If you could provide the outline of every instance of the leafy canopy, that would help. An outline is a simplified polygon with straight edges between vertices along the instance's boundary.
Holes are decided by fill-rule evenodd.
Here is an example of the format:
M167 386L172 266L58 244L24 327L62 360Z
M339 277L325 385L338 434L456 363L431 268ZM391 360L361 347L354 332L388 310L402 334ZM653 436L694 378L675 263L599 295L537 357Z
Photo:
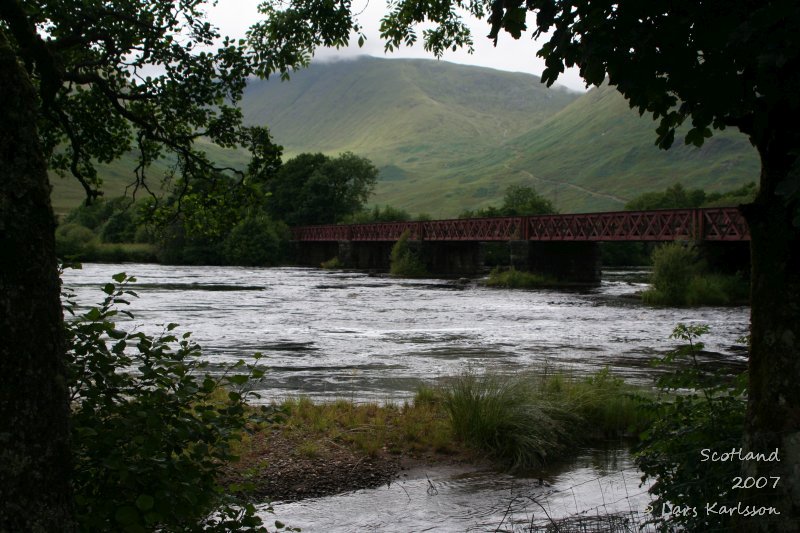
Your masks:
M255 50L251 41L225 38L205 19L206 0L157 1L153 0L88 1L7 0L0 4L0 40L9 42L37 89L40 102L39 132L50 169L63 174L69 172L81 182L90 200L100 195L101 180L94 165L98 162L108 162L132 150L138 160L132 175L132 186L150 190L147 179L152 163L163 158L170 170L160 177L168 182L177 175L203 179L223 172L242 181L247 176L262 176L272 165L276 148L265 128L244 126L238 104L248 77L278 71L284 73L305 63L306 57L275 54L266 49ZM254 154L246 170L221 167L211 161L197 141L201 140L227 148L243 147ZM274 58L267 64L262 61L264 54Z
M365 203L376 183L379 170L367 159L345 152L334 158L320 153L314 154L301 154L285 163L277 173L265 183L270 195L267 199L267 208L272 217L284 221L290 225L323 224L337 223L362 210Z
M491 206L474 211L470 210L466 210L459 215L459 218L493 217L498 216L520 216L553 214L558 213L550 201L539 194L533 187L520 185L510 185L505 192L503 203L500 207Z
M237 493L245 487L224 486L220 481L226 463L236 460L236 443L241 440L247 424L273 415L267 408L258 412L247 407L248 386L263 375L263 370L242 361L213 371L203 358L199 346L191 341L190 333L177 334L177 324L166 324L160 334L149 335L118 323L119 315L134 316L122 308L135 293L130 286L136 279L119 273L103 289L106 295L102 304L66 322L68 381L72 411L71 419L74 468L75 510L81 531L265 531L253 505L243 501ZM67 302L66 309L71 314L74 306Z

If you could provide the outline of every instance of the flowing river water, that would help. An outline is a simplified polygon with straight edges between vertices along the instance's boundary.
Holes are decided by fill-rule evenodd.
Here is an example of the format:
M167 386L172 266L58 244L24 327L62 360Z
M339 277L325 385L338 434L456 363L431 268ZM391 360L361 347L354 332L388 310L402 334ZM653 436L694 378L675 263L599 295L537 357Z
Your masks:
M668 336L678 322L710 325L703 357L722 365L744 366L747 352L737 341L749 329L748 307L677 309L647 307L630 295L646 287L646 272L629 270L606 271L601 285L592 289L512 291L484 287L473 281L399 280L362 273L295 268L188 267L143 264L105 265L87 264L80 270L65 270L64 285L74 290L79 308L102 301L101 288L117 271L135 275L138 298L132 301L133 324L152 334L171 321L180 324L179 331L190 331L211 362L247 359L259 351L269 372L261 387L262 401L279 400L290 395L303 394L319 400L343 398L359 401L396 402L411 398L418 384L458 374L469 368L477 372L516 373L545 366L580 376L607 367L630 382L651 383L655 371L647 362L676 345ZM521 478L485 471L442 469L409 473L387 487L274 506L277 518L308 531L507 531L523 529L532 522L581 513L588 515L641 510L648 500L629 455L623 450L584 450L573 463L538 473L536 478Z

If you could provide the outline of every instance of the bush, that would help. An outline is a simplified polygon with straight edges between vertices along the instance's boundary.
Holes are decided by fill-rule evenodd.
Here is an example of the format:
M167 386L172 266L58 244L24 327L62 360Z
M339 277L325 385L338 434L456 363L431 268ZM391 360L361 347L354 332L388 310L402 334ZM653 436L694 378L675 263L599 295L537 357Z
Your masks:
M95 249L97 245L97 239L92 230L79 224L73 223L67 223L59 226L56 231L56 254L59 258L73 260L84 260L86 256L92 253Z
M410 232L406 230L392 248L390 258L390 274L395 277L408 278L420 278L429 277L429 274L418 254L412 249L409 243Z
M118 308L132 292L127 286L135 279L119 273L103 289L107 296L101 305L67 323L69 388L71 394L75 505L79 528L84 531L243 531L263 530L252 505L235 500L236 488L223 488L217 481L224 465L236 459L233 444L239 440L252 412L246 405L248 382L263 375L257 368L241 361L212 375L188 333L178 336L175 332L176 324L167 324L161 334L155 336L119 329L113 319L119 313L133 316Z
M342 263L338 256L330 259L321 263L321 268L326 269L338 269L343 267Z
M380 206L376 206L371 210L363 210L344 218L341 222L349 224L360 224L381 222L408 221L413 217L405 210L386 205L382 210Z
M508 270L497 267L491 271L485 285L492 287L515 288L536 288L557 285L557 280L545 276L529 272L519 271L513 268L507 269Z
M79 206L68 213L64 222L77 224L93 230L99 229L115 210L119 201L117 199L110 201L100 198L94 200L91 204L83 203Z
M152 245L148 244L123 243L115 244L104 244L98 244L91 254L86 256L84 260L89 261L112 263L128 262L147 263L157 262L156 248Z
M102 226L100 234L104 243L127 243L135 241L137 226L132 212L132 208L113 213Z
M696 249L681 242L673 242L654 249L652 256L653 265L652 280L653 287L661 296L665 304L678 305L684 305L686 301L686 293L691 279L699 273L698 260Z
M695 247L676 242L661 246L653 251L653 272L651 278L653 288L642 294L643 301L650 304L679 306L718 305L729 305L747 303L749 296L748 281L737 275L709 274L704 272Z
M158 240L157 253L159 262L165 264L219 265L225 263L220 244L215 239L205 236L188 236L181 223L174 223L163 228Z
M264 215L256 215L245 218L234 227L224 241L222 246L224 257L224 261L228 264L250 266L262 266L275 265L281 262L285 254L285 245L289 238L288 234L289 230L282 222L274 222Z
M707 503L736 507L737 496L732 481L740 473L741 461L702 461L701 450L728 451L742 446L747 398L745 375L734 379L705 371L698 363L697 355L704 347L698 340L709 329L705 326L690 326L679 324L673 332L672 337L686 342L661 360L659 364L673 366L673 371L659 379L661 395L655 399L645 400L644 407L652 413L654 422L642 435L642 441L637 451L636 462L644 474L642 480L655 480L649 491L654 497L651 505L652 517L650 521L663 531L728 531L730 525L723 515L705 512L703 506ZM671 507L690 510L684 513L669 514Z

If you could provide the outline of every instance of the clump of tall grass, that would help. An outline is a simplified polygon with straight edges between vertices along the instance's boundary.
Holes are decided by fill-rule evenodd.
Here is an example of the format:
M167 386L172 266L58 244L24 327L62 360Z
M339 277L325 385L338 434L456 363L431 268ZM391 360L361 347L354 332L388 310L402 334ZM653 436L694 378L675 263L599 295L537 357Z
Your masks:
M291 398L284 401L280 407L285 416L278 425L302 442L325 440L344 445L372 456L384 450L394 453L432 451L446 453L455 452L450 429L435 390L428 387L431 396L425 399L419 394L413 403L380 405L372 403L357 404L349 400L341 399L332 402L316 403L307 397Z
M450 417L454 435L469 445L487 452L496 459L507 463L512 468L528 468L544 463L549 459L563 455L570 445L577 442L577 436L572 430L575 425L575 415L557 405L544 401L536 401L527 382L513 377L507 378L494 375L477 376L474 372L468 372L455 379L446 386L444 394L444 406Z
M552 286L558 284L555 279L538 274L524 271L519 271L514 268L506 269L496 267L490 273L486 282L486 286L508 288L535 288Z
M642 298L645 303L656 305L687 306L712 305L733 305L747 302L749 293L748 282L740 276L705 273L695 247L676 242L664 245L654 250L653 256L652 288L642 293Z
M454 435L468 445L486 452L495 459L514 469L530 468L566 456L577 446L588 439L624 434L632 427L644 425L643 415L631 394L632 389L605 371L583 380L571 378L561 374L536 374L520 376L478 375L472 371L468 371L443 386L443 406L449 415Z

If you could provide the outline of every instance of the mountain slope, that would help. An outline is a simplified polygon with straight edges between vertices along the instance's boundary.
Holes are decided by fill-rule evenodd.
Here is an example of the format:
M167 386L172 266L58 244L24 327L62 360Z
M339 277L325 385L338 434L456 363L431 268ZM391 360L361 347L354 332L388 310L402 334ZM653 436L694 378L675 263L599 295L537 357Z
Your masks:
M654 147L656 123L632 110L615 90L606 86L581 94L545 88L535 76L426 60L361 58L355 60L317 64L293 75L291 81L254 81L248 86L242 106L247 123L268 125L277 143L285 146L285 159L302 152L321 152L334 155L347 150L369 158L383 171L372 203L393 205L416 213L425 212L436 218L453 216L464 210L498 203L509 184L532 184L563 212L621 209L627 200L645 191L660 190L676 182L717 192L758 179L759 165L756 155L744 136L734 132L716 132L701 150L683 146L681 139L667 152ZM130 181L132 162L123 160L102 168L109 196L120 193ZM80 200L80 189L74 183L55 179L54 202L61 212ZM243 165L243 155L210 148L209 153L228 164Z
M296 73L288 83L275 80L251 83L242 105L248 122L268 125L277 141L284 145L289 155L304 151L340 152L348 150L370 158L379 166L395 165L411 174L424 167L435 167L496 146L540 123L576 99L579 95L563 90L546 90L534 76L427 60L390 60L362 57L355 60L316 64L309 69Z

